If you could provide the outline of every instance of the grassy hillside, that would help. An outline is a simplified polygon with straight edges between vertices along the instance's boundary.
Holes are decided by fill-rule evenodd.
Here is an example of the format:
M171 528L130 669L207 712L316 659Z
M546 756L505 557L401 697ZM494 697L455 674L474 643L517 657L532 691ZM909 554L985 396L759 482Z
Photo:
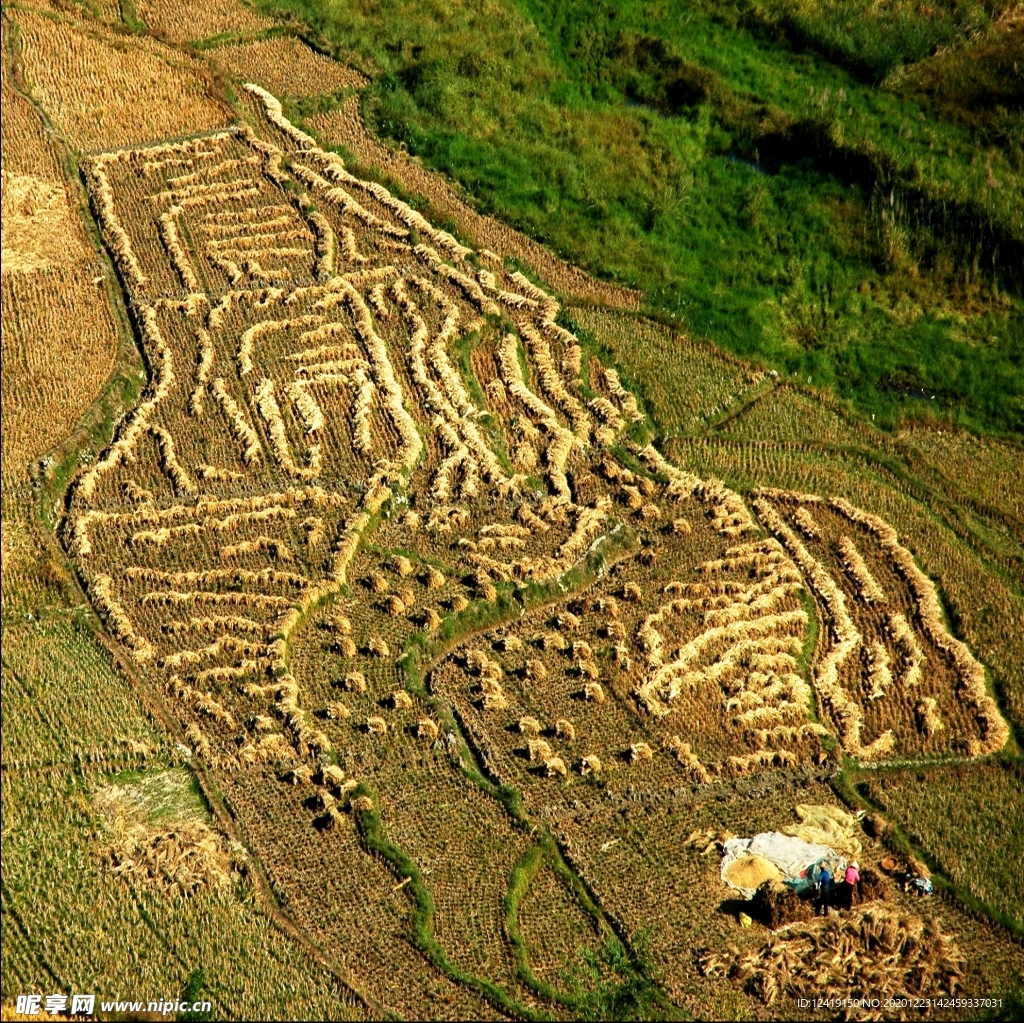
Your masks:
M1024 79L1011 66L1022 40L997 3L861 9L865 3L798 4L768 0L670 5L645 2L540 4L527 0L469 0L439 6L404 0L371 5L337 0L271 0L266 8L299 13L327 45L360 64L375 80L364 101L370 125L460 181L482 209L491 210L599 275L644 288L650 310L718 343L852 400L884 426L904 417L951 419L977 430L1016 432L1024 425L1024 320L1019 296L1024 262L1021 101Z

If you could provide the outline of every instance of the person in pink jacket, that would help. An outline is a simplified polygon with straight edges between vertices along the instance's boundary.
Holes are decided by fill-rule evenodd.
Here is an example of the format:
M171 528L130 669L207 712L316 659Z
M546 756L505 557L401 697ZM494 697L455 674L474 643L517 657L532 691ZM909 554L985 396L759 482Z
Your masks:
M842 905L849 910L853 907L853 901L860 879L859 867L858 862L854 860L847 866L844 877L845 885L842 892Z

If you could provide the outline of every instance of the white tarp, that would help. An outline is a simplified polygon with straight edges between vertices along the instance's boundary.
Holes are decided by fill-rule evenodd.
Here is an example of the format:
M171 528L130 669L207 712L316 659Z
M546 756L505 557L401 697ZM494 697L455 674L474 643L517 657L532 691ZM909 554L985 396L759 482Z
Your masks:
M721 866L722 877L726 884L741 892L749 900L755 893L753 889L740 888L726 879L726 873L729 866L737 860L751 856L760 856L770 861L778 867L786 880L799 881L808 868L824 859L837 860L837 853L828 846L812 843L799 838L785 835L780 832L758 834L751 839L737 838L730 839L724 843L724 855Z

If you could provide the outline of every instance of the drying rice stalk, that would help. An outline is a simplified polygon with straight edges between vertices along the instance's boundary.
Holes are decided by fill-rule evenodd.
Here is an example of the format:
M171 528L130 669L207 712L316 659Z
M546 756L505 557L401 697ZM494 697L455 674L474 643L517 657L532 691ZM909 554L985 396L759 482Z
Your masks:
M869 699L874 700L885 696L892 682L889 655L885 646L880 643L875 643L865 649L865 653L868 670L868 681L871 687L869 694Z
M173 437L167 430L153 425L149 429L156 440L159 454L161 467L171 480L177 494L185 493L193 495L197 493L196 485L177 459Z
M606 386L617 403L624 416L632 422L643 422L645 418L644 414L639 410L635 396L622 385L617 371L611 368L603 367Z
M691 781L700 785L707 785L711 783L711 778L707 770L692 750L689 743L685 742L677 735L673 735L667 742L665 748L674 755L678 762L682 765Z
M90 582L89 591L94 603L103 615L115 637L125 644L132 652L134 659L141 664L153 659L154 650L150 642L138 633L123 607L113 596L113 580L109 575L99 574Z
M367 681L364 675L360 672L351 672L346 675L344 679L344 686L349 691L357 693L365 693L367 690Z
M904 687L909 688L916 686L922 681L922 669L925 663L925 657L912 628L902 614L891 614L886 623L886 630L892 639L904 665L902 680Z
M943 723L937 709L937 701L932 697L924 697L916 703L914 710L916 724L918 729L925 737L930 738L944 727Z
M531 763L544 763L553 756L553 752L549 743L545 740L541 738L534 738L527 741L527 750L528 758Z
M820 539L821 533L816 521L812 513L807 507L800 505L795 510L792 517L795 523L802 533L809 539L815 540Z
M217 378L212 384L213 392L228 418L233 436L243 447L243 460L246 465L253 466L258 465L262 453L259 437L233 398L229 395L223 378Z
M630 762L634 764L643 761L649 761L653 759L653 751L647 742L639 742L631 745L628 752Z
M439 733L439 729L437 724L429 718L424 718L417 721L417 737L432 742L436 740Z
M861 599L868 603L880 603L886 600L885 594L870 572L866 563L852 540L846 536L841 536L837 544L840 554L843 568L856 585Z

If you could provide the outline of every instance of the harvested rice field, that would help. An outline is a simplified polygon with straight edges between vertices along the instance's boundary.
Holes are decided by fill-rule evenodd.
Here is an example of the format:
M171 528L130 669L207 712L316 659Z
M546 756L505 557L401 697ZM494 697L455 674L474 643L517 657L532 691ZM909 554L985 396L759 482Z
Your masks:
M1024 530L1014 478L1021 438L905 419L887 432L845 400L690 330L656 307L656 287L589 273L540 232L501 219L442 160L432 165L381 131L379 85L394 73L352 11L219 0L191 14L163 1L3 6L3 1019L67 1009L53 993L95 993L95 1018L149 1018L175 999L182 1018L823 1019L812 999L869 990L887 1003L827 1010L827 1018L907 1018L906 999L930 1000L927 1019L1011 1018L1021 996L1020 751L1024 711ZM520 23L499 3L462 29L446 21L453 42ZM823 866L852 882L820 890Z

